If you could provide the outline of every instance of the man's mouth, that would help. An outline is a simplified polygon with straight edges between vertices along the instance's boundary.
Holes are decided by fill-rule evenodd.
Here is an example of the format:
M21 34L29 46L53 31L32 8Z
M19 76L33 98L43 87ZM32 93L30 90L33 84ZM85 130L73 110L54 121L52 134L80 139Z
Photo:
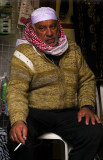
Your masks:
M47 39L46 42L48 44L54 43L55 42L55 38L51 38L53 39Z

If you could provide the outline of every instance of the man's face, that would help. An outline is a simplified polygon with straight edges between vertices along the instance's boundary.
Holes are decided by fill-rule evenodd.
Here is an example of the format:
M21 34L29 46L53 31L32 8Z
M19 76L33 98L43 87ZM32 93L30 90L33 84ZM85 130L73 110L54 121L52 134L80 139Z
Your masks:
M46 21L42 21L35 24L35 32L36 34L42 41L50 46L52 46L52 47L56 45L58 40L58 24L57 20L44 20Z

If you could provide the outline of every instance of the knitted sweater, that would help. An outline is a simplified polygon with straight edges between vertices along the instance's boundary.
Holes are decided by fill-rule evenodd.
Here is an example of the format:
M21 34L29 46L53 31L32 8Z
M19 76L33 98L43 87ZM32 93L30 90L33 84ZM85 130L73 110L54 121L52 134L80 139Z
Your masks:
M33 48L31 44L22 44L18 46L12 57L10 71L10 76L8 85L6 99L7 97L7 102L9 117L10 115L11 124L14 124L16 121L21 120L25 122L28 115L29 107L46 110L63 109L77 106L80 107L87 105L95 106L95 77L85 61L77 44L69 40L69 47L60 60L59 65L60 66L56 66L51 60L46 57L44 53L39 52L39 54L36 53ZM20 53L17 57L16 53Z

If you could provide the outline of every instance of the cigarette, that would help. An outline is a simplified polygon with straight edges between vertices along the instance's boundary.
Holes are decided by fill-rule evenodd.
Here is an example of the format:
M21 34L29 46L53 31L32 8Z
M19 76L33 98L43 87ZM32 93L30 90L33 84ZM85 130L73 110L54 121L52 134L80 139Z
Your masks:
M23 144L21 143L20 142L14 150L15 151Z

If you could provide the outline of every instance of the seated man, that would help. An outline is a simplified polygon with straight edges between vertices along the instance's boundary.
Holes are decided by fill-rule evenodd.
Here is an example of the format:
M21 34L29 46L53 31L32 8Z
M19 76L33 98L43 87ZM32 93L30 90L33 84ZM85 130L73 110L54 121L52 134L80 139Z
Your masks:
M12 57L10 73L10 77L7 89L7 102L8 110L10 118L10 122L11 128L9 134L9 144L10 154L12 160L20 159L21 155L20 154L24 153L23 156L30 157L29 147L34 145L35 139L39 136L44 133L51 132L55 133L62 137L68 144L70 143L74 146L69 155L69 160L93 160L100 146L103 142L103 127L98 117L95 113L95 94L96 90L95 81L95 77L93 73L87 64L82 55L81 51L79 47L74 41L68 40L64 32L59 20L56 16L56 12L52 8L46 7L42 7L35 10L31 15L31 20L26 24L25 28L25 32L23 38L17 40L17 47ZM22 146L18 149L18 153L19 157L17 159L16 151L14 154L15 143L17 146L17 143L22 143ZM27 152L20 152L19 151L27 147ZM32 154L31 160L35 160L34 159Z

